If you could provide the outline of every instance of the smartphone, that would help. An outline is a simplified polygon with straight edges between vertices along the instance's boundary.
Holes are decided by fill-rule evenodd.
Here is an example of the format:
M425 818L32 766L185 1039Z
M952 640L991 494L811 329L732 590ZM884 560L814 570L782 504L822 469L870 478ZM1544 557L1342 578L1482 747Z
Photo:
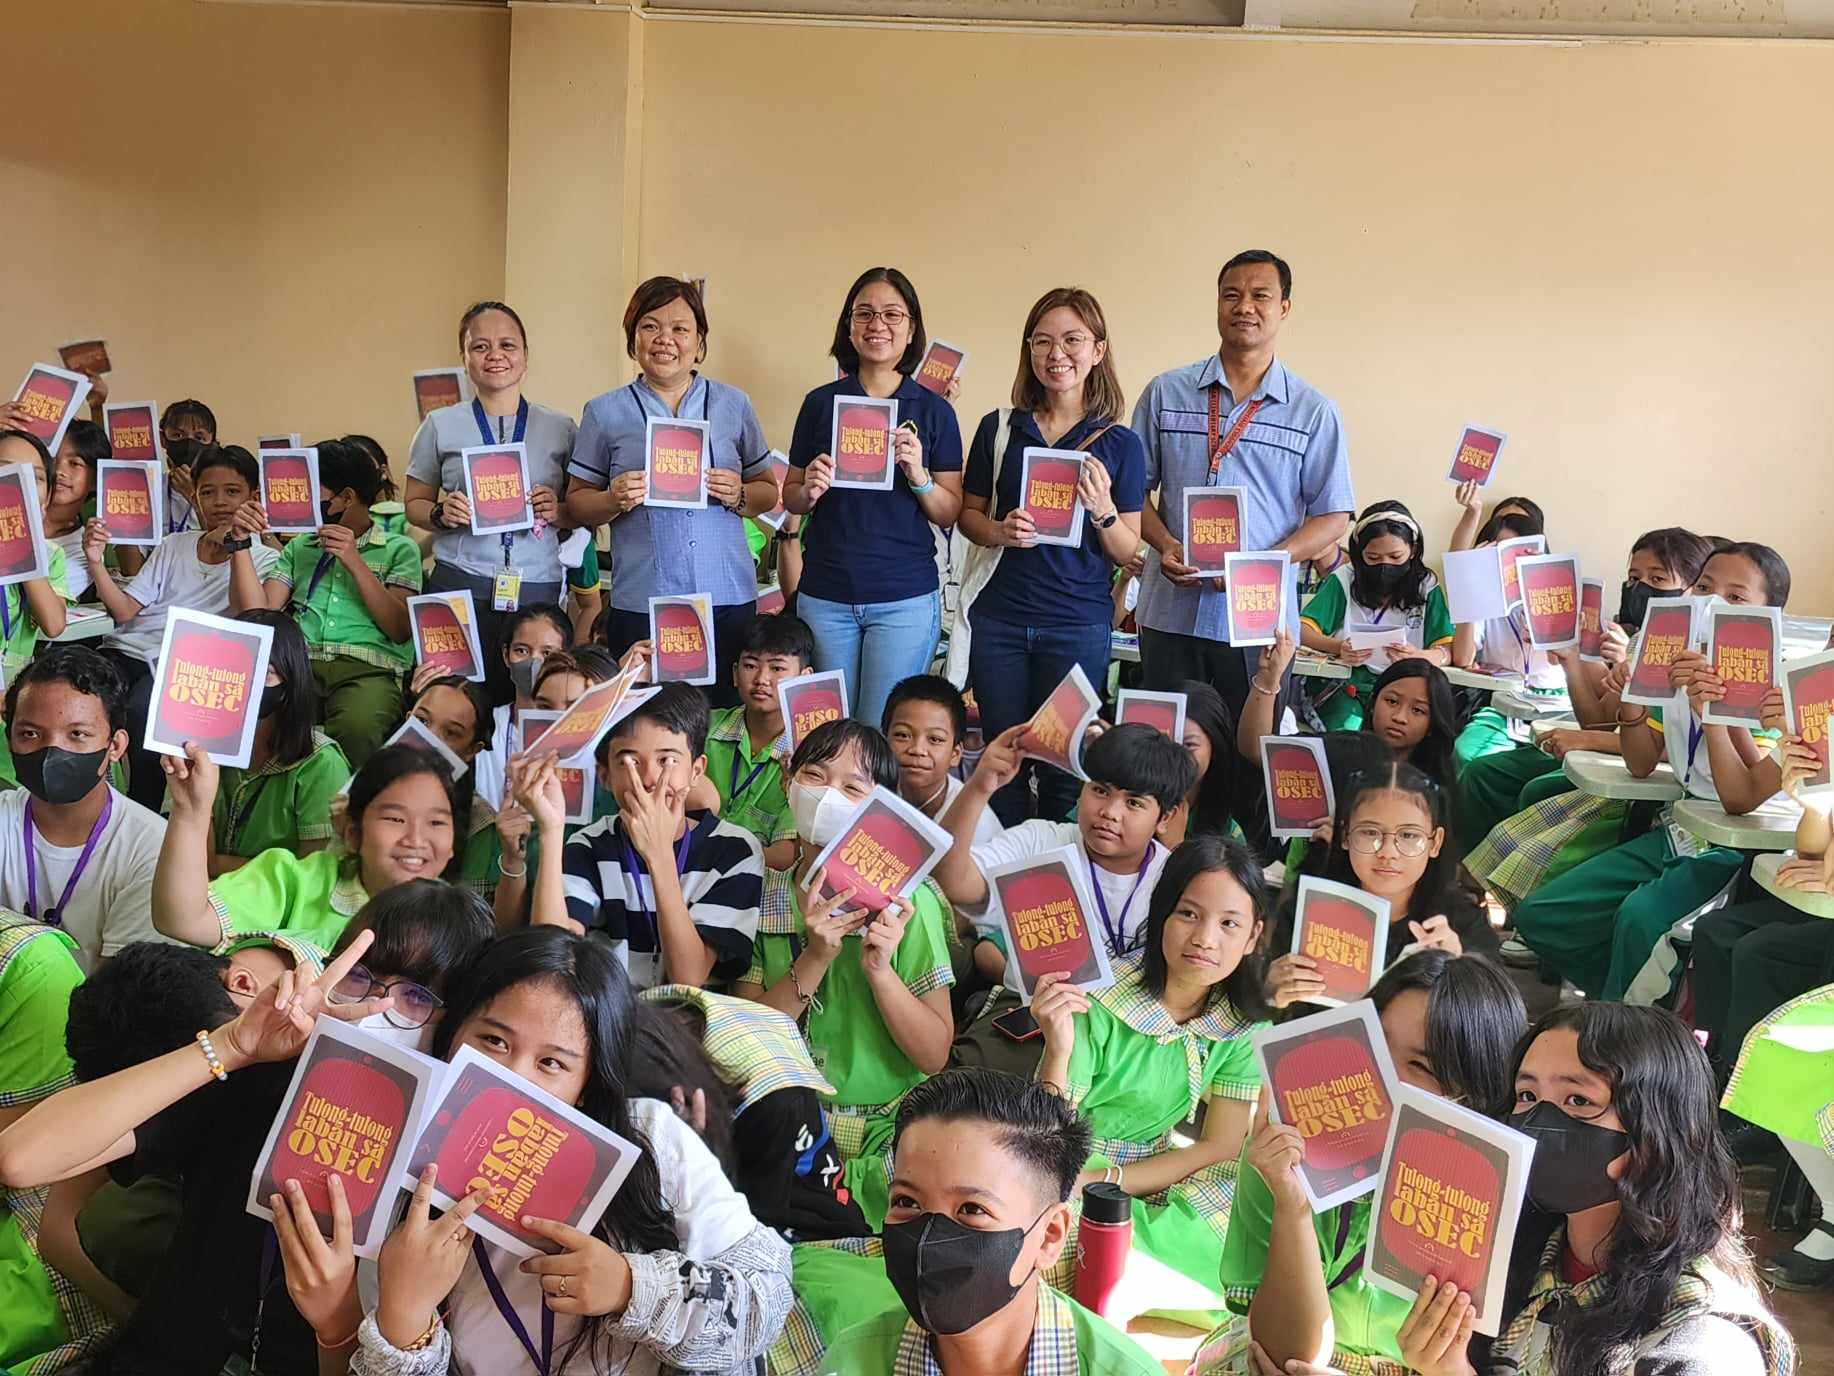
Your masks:
M992 1021L994 1027L1011 1040L1021 1043L1041 1036L1041 1029L1027 1007L1020 1007L995 1017Z

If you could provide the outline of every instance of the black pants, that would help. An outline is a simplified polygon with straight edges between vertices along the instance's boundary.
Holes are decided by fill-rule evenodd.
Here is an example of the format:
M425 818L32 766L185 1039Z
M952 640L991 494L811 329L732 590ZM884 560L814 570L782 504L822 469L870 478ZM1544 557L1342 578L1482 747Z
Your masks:
M714 708L736 706L739 701L733 682L733 671L744 631L757 612L755 602L713 608L715 663L715 681L703 689ZM638 641L650 638L650 626L647 612L635 612L608 607L602 621L610 650L620 656Z
M1140 634L1142 680L1147 690L1173 692L1187 679L1212 685L1228 705L1232 724L1239 721L1261 655L1261 647L1240 648L1208 638L1142 628ZM1231 744L1226 756L1232 772L1230 783L1231 813L1252 846L1265 855L1273 849L1267 818L1265 792L1259 761L1242 761ZM1276 723L1295 692L1289 669L1276 704Z
M1767 1014L1791 999L1834 980L1834 922L1806 913L1768 895L1756 901L1733 906L1702 916L1695 925L1692 957L1696 1027L1709 1034L1708 1051L1723 1071L1730 1071L1751 1028Z
M128 772L128 796L156 813L160 813L165 793L165 778L158 753L149 750L143 745L153 688L152 665L114 648L103 648L100 652L108 657L122 675L128 687L128 726L130 745L127 756Z

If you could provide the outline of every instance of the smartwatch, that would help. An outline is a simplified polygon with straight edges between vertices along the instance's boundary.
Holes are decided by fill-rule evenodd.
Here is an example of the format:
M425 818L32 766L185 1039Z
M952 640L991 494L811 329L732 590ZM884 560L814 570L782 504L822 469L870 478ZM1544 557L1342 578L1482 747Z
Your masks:
M1098 529L1105 530L1112 528L1118 520L1118 509L1110 512L1105 518L1096 518L1093 522Z

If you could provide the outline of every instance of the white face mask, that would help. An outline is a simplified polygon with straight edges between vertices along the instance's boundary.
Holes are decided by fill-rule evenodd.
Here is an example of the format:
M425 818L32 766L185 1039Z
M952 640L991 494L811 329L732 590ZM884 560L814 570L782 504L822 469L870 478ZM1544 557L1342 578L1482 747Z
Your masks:
M401 1028L388 1021L385 1013L373 1013L354 1024L359 1028L388 1042L416 1051L424 1051L433 1029L433 1021L419 1028Z
M799 837L814 846L824 846L834 839L858 805L838 789L827 786L811 786L792 781L788 790L788 798Z

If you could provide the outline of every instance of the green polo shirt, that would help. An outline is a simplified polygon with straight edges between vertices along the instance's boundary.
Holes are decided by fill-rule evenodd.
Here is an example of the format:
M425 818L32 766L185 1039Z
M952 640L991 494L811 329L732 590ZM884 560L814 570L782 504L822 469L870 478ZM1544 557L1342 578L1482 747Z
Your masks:
M787 798L784 775L789 749L787 730L764 751L754 755L742 707L736 706L715 711L711 716L706 744L707 771L719 794L721 817L750 832L765 846L795 836L795 826Z
M326 951L332 949L347 923L369 899L358 876L340 877L339 866L345 852L336 846L301 857L279 847L263 852L246 865L210 883L209 897L218 919L223 943L259 933L281 933L300 938Z
M252 859L273 848L294 850L300 842L329 841L335 836L330 814L332 800L345 788L352 774L342 749L328 736L314 728L309 754L288 766L272 762L255 771L223 767L213 811L213 845L218 854Z
M290 588L288 607L305 636L312 659L349 658L391 669L407 669L414 663L411 643L391 640L373 619L349 570L325 552L315 533L292 539L266 578ZM422 587L422 560L419 548L409 536L389 533L374 523L357 541L364 562L384 586L418 594ZM322 560L326 566L314 583Z

